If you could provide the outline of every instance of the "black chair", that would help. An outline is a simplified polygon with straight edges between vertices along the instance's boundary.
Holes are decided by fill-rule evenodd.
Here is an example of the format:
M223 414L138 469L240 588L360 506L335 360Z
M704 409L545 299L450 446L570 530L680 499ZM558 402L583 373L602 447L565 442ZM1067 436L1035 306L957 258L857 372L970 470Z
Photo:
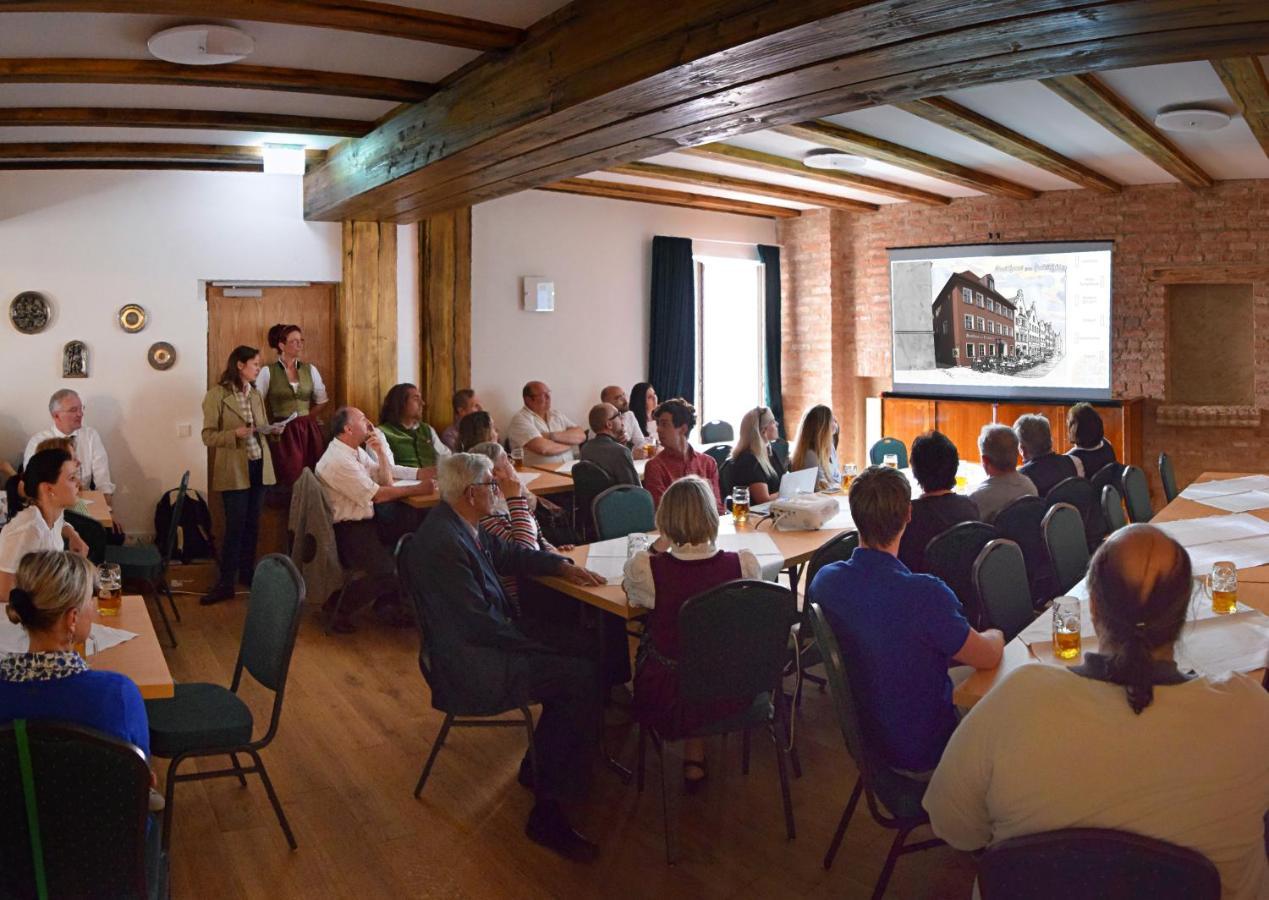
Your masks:
M1051 489L1045 498L1050 507L1058 503L1064 503L1075 507L1080 515L1085 534L1086 544L1090 552L1096 549L1105 535L1107 527L1099 505L1098 492L1094 490L1090 481L1084 478L1072 477L1061 481Z
M230 687L206 683L177 683L173 698L147 701L152 756L171 759L166 780L166 807L163 826L163 847L169 847L176 782L235 775L245 788L245 774L258 773L291 849L298 847L258 751L272 742L279 725L288 673L305 597L305 583L292 562L281 554L268 554L256 565L240 647ZM237 694L245 670L262 686L275 692L268 729L262 737L253 741L253 718L250 708ZM177 769L185 760L203 756L229 756L233 768L178 774ZM244 768L238 761L239 752L250 756L254 764Z
M879 825L897 831L871 897L877 900L882 897L899 856L941 845L943 841L935 838L905 846L908 835L915 829L930 822L921 802L928 784L899 775L885 764L874 742L867 733L857 697L853 694L849 666L819 604L810 604L810 619L816 641L822 652L838 722L848 751L855 762L859 774L848 802L823 860L824 869L830 869L861 795L865 797L870 814Z
M1054 575L1055 596L1066 594L1070 589L1085 577L1089 566L1090 556L1085 535L1084 524L1078 510L1070 504L1059 503L1051 506L1044 518L1042 525L1046 548Z
M898 468L908 468L907 449L903 442L893 437L883 437L871 446L869 453L870 465L882 465L886 454L893 454L898 456Z
M930 540L925 549L926 568L928 572L944 581L960 600L965 616L973 627L981 629L983 619L982 612L972 578L973 563L983 548L991 541L999 537L998 531L991 525L975 521L956 524Z
M704 453L712 458L715 462L717 466L721 467L730 456L732 449L730 445L722 444L716 444L705 449Z
M1108 535L1128 525L1128 521L1123 506L1123 500L1119 492L1112 485L1107 485L1102 488L1100 501L1102 513L1107 523Z
M721 494L725 508L730 509L731 496L734 485L732 482L731 472L733 461L730 456L719 464L718 474Z
M1133 523L1148 523L1155 515L1150 502L1148 483L1145 473L1142 469L1136 466L1124 466L1121 478L1122 491L1126 505L1129 520Z
M151 772L139 747L93 729L67 723L16 721L0 725L0 802L7 811L5 837L0 843L0 897L38 897L36 854L47 897L161 898L167 896L167 860L157 846L157 828L148 834L148 801ZM28 806L22 757L28 758L32 806Z
M1118 463L1109 463L1088 478L1094 493L1094 508L1089 518L1088 536L1090 552L1095 551L1109 532L1110 527L1103 514L1100 499L1104 487L1109 484L1118 492L1122 491L1120 484L1124 467Z
M786 670L786 675L795 674L798 679L793 696L800 701L801 683L804 678L824 687L826 680L810 674L805 670L822 662L822 656L815 641L809 618L810 605L814 600L811 587L815 577L824 566L834 562L848 560L859 545L859 534L854 531L847 531L836 536L818 548L812 555L806 567L802 608L799 622L792 627L791 640L794 656Z
M655 511L652 495L644 488L623 484L608 488L594 499L591 510L599 540L607 540L625 536L637 532L649 532L655 530Z
M574 483L574 526L582 537L587 540L593 540L595 532L594 522L591 516L591 509L595 498L614 485L614 480L608 472L593 462L586 460L580 460L574 464L571 473Z
M1029 586L1026 564L1021 548L1013 541L1000 538L988 543L973 562L972 578L986 626L1001 629L1007 643L1036 618Z
M722 420L712 420L701 426L700 436L701 442L708 444L734 440L734 430L731 424Z
M67 510L63 514L65 523L73 528L80 537L88 545L88 559L95 565L100 565L106 561L106 552L108 544L108 537L106 528L93 518Z
M770 443L769 448L771 455L777 460L785 471L789 471L790 467L789 462L789 442L783 438L777 438Z
M1073 897L1096 897L1100 900L1136 900L1145 896L1154 900L1219 900L1221 893L1220 876L1214 864L1197 851L1138 834L1109 829L1073 828L1032 834L1005 840L990 846L980 858L977 880L982 900L1010 900L1024 896L1030 900L1066 900Z
M703 737L743 731L742 771L749 773L749 729L764 726L776 746L787 839L796 837L786 761L789 725L780 682L787 651L788 634L796 616L796 598L790 590L770 582L738 579L688 599L680 608L678 617L680 638L678 663L680 700L687 704L709 704L732 700L748 703L748 707L735 715L709 723L682 737ZM651 737L655 749L662 758L661 777L667 863L675 859L672 823L669 819L668 777L663 745L667 740L650 728L639 727L636 788L643 790L647 737Z
M992 523L1002 537L1012 541L1020 547L1025 561L1031 596L1036 606L1041 607L1055 595L1052 570L1045 547L1042 529L1042 521L1049 507L1045 499L1029 496L1016 499L999 512Z
M1159 454L1158 463L1159 471L1166 502L1170 503L1179 493L1177 486L1175 474L1170 458L1165 451Z

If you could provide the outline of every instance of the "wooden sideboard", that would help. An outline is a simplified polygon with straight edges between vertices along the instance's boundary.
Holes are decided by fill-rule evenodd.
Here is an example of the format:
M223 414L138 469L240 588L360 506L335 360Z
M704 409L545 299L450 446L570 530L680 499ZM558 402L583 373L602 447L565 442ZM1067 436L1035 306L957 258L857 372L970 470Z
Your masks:
M914 437L930 430L939 430L955 444L961 457L970 460L978 460L977 439L982 427L993 422L1011 426L1023 414L1042 414L1048 419L1054 433L1054 449L1061 453L1070 448L1066 438L1066 414L1071 404L1046 401L958 399L943 397L919 397L882 394L882 434L903 441L909 448ZM1119 462L1142 466L1142 431L1144 400L1138 399L1092 403L1102 417L1106 438L1114 448Z

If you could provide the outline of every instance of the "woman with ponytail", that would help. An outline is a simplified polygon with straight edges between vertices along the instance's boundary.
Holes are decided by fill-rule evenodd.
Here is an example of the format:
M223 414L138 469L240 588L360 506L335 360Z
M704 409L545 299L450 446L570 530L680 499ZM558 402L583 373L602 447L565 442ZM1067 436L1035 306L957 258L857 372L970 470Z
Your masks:
M33 454L21 476L22 494L26 507L16 514L0 533L0 601L4 601L13 586L20 562L27 553L40 550L62 550L64 546L83 556L87 556L88 547L75 530L64 521L64 511L73 508L79 497L79 466L65 449L48 449Z
M1193 590L1189 555L1177 542L1152 525L1132 525L1113 534L1094 555L1088 575L1089 610L1097 638L1078 666L1023 665L1000 682L973 708L953 734L923 800L935 833L957 849L974 850L1017 836L1072 827L1114 829L1138 833L1194 849L1216 864L1226 900L1269 898L1269 870L1265 849L1265 817L1269 804L1269 695L1256 680L1244 675L1207 676L1181 670L1174 659L1174 647L1186 623Z

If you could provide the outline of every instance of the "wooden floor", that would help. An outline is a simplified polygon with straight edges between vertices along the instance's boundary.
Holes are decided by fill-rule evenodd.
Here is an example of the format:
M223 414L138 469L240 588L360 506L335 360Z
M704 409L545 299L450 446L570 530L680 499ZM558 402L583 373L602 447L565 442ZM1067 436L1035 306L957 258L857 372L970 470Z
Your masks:
M789 843L784 836L773 747L756 739L750 775L740 775L739 738L710 743L711 783L703 793L677 800L681 862L665 865L657 757L649 753L648 786L642 796L606 770L597 770L591 798L575 815L577 826L601 845L601 860L591 867L568 863L527 841L522 829L533 798L514 781L525 742L518 730L465 729L451 734L421 800L412 799L412 788L440 723L416 664L417 639L413 631L388 629L366 620L356 635L325 637L313 609L306 612L293 660L279 735L263 755L297 838L299 851L289 851L257 778L242 789L233 779L183 783L176 790L171 889L177 898L443 897L447 898L532 897L869 897L893 834L874 824L861 805L831 872L820 862L856 776L826 696L810 690L796 727L804 774L792 787L798 837ZM175 679L228 683L239 642L246 598L204 609L189 595L178 598L185 619L178 628L179 647L167 652ZM974 865L966 855L942 847L900 858L887 897L970 897ZM633 730L614 712L609 735L624 760L634 763ZM266 725L271 695L253 683L243 694L256 712L257 735Z

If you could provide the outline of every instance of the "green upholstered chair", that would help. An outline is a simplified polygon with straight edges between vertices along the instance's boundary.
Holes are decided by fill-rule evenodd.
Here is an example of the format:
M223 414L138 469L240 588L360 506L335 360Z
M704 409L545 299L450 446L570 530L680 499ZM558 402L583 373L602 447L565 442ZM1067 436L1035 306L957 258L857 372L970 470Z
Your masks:
M701 426L700 437L702 443L714 443L734 440L734 430L731 424L722 420L713 420Z
M869 449L869 460L871 465L882 465L887 454L897 455L899 468L908 468L907 448L902 441L892 437L882 437Z
M704 452L714 460L717 466L721 467L726 460L730 457L732 449L731 445L723 444L717 444L707 448Z
M859 545L859 534L855 531L846 531L836 536L816 550L807 563L801 613L798 623L793 626L790 645L794 651L785 675L796 674L799 679L794 691L795 700L800 703L801 683L804 679L820 685L822 690L827 685L827 680L811 674L805 670L821 663L822 659L809 620L810 604L815 600L812 590L812 584L820 569L831 563L848 560Z
M1055 596L1064 595L1086 576L1090 560L1083 520L1078 510L1070 504L1059 503L1050 507L1042 523L1045 545L1054 574Z
M1166 501L1169 503L1177 497L1179 493L1174 469L1169 456L1166 452L1161 452L1158 459L1158 464L1161 481Z
M955 594L961 603L963 613L974 628L983 628L983 613L972 580L972 569L974 561L985 545L1000 536L994 526L976 521L967 521L953 526L931 539L925 549L926 566L929 572L942 580Z
M986 626L1000 628L1007 643L1037 617L1033 607L1025 558L1019 545L1011 540L1001 538L989 542L978 555L973 565L972 577Z
M1016 543L1021 550L1025 561L1031 596L1035 607L1041 607L1054 596L1053 577L1043 539L1042 521L1050 505L1040 497L1028 496L1018 498L1010 503L996 515L993 524L1001 536Z
M1145 473L1142 469L1136 466L1129 465L1124 467L1121 478L1122 491L1127 509L1128 519L1134 523L1148 523L1155 515L1150 501L1148 483Z
M163 592L177 621L181 619L166 577L168 566L174 550L190 474L188 469L182 477L172 509L172 515L167 534L162 537L162 544L145 544L126 546L109 546L105 548L105 561L119 564L123 579L144 582L152 596L173 647L177 644L159 592ZM156 542L161 537L156 534Z
M294 564L282 554L270 554L256 564L239 653L229 689L210 683L177 683L173 698L147 701L152 756L170 759L166 782L166 807L163 826L163 847L169 847L176 782L234 775L245 786L245 774L259 774L291 849L297 845L259 753L273 740L279 725L290 662L298 630L305 593L304 582ZM254 720L250 709L237 693L245 670L262 686L275 692L270 722L264 735L253 740ZM232 768L179 774L177 769L184 761L200 756L229 756ZM243 767L237 758L239 753L249 756L254 764Z
M1100 500L1105 486L1110 484L1118 492L1122 492L1121 481L1124 467L1118 463L1109 463L1087 478L1093 488L1094 508L1088 519L1089 526L1088 531L1090 553L1094 552L1110 531L1110 523L1105 519Z
M1102 489L1100 501L1101 510L1108 526L1108 534L1127 526L1128 522L1123 505L1123 499L1118 491L1111 485L1105 485Z
M608 540L639 532L649 532L655 529L655 511L652 496L647 490L631 485L616 485L605 490L594 499L591 509L599 540Z

